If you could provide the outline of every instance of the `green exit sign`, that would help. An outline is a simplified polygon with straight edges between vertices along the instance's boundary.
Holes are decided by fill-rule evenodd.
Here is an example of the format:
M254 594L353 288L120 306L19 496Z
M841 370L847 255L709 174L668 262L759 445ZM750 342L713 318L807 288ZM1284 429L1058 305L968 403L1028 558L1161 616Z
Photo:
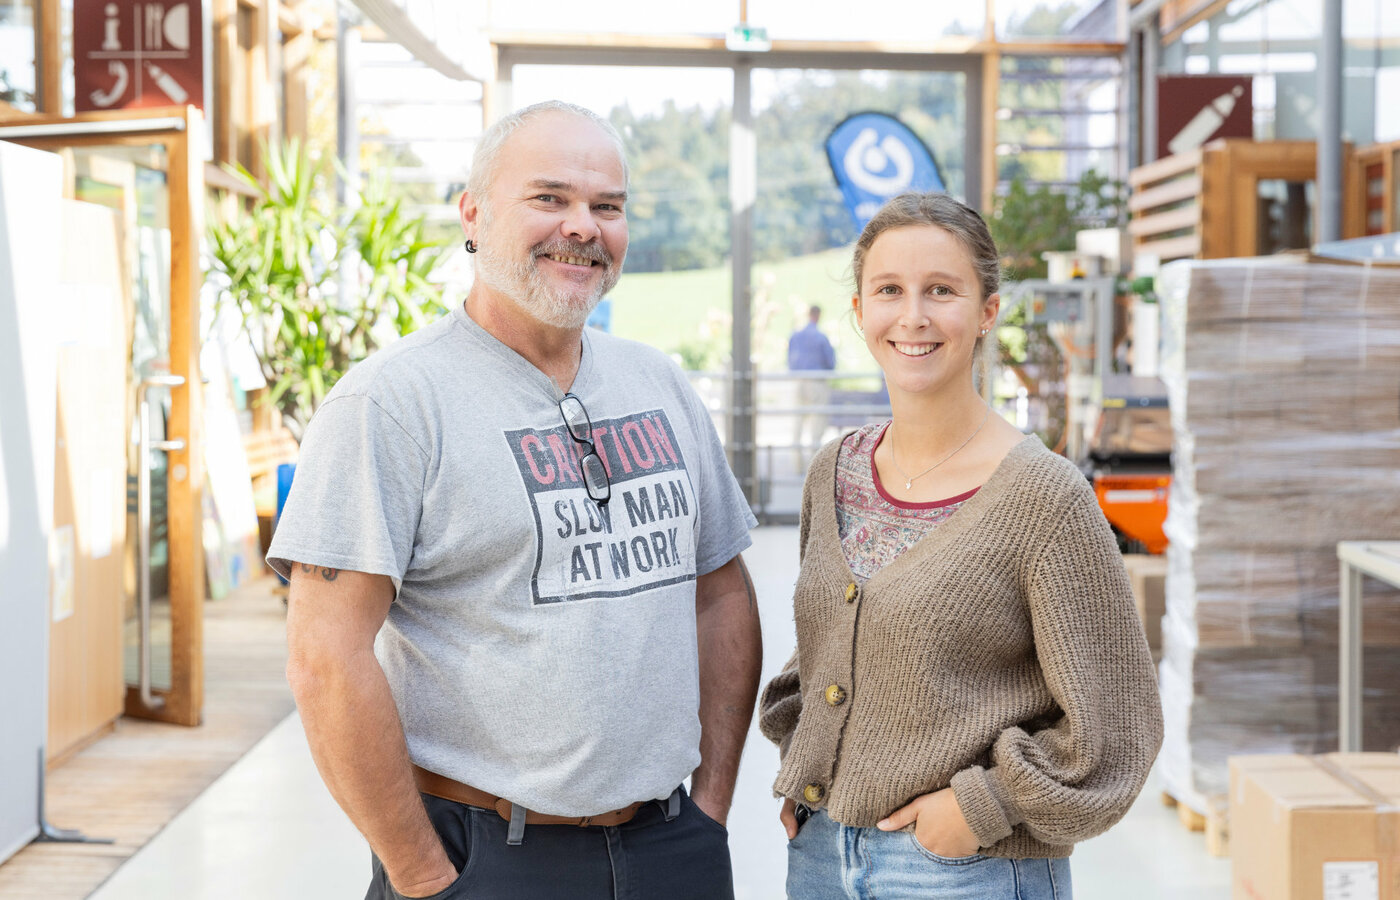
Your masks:
M745 24L740 24L733 27L726 38L726 45L729 50L736 51L764 52L771 49L771 42L768 37L766 28Z

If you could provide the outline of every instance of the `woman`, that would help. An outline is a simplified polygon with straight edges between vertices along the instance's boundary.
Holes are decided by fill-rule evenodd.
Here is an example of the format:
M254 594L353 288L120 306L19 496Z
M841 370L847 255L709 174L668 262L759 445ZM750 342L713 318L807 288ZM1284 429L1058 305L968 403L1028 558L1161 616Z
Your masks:
M1083 476L1073 465L991 413L973 386L972 363L1000 308L998 252L980 215L944 194L904 194L890 201L866 226L854 250L854 317L888 383L893 419L849 434L823 447L808 471L801 518L801 569L794 593L798 652L764 691L760 726L783 753L775 790L785 798L780 815L789 840L788 896L794 900L833 898L1068 898L1070 893L1068 857L1075 843L1106 830L1126 812L1142 786L1161 741L1161 714L1153 669L1116 543Z

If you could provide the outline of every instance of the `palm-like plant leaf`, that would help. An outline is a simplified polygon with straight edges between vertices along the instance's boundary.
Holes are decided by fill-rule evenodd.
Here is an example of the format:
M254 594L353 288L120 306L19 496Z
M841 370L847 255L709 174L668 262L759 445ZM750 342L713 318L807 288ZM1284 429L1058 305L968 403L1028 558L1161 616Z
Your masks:
M266 185L240 166L228 170L257 193L251 209L226 220L211 216L209 239L212 268L221 280L220 304L231 303L238 309L270 386L269 397L297 438L329 390L350 366L379 347L376 322L391 321L397 334L409 333L443 310L439 289L428 280L439 249L422 240L423 219L409 215L384 178L371 179L354 210L334 209L319 199L320 171L296 139L265 149ZM344 263L352 264L361 288L355 297L340 297L337 283Z

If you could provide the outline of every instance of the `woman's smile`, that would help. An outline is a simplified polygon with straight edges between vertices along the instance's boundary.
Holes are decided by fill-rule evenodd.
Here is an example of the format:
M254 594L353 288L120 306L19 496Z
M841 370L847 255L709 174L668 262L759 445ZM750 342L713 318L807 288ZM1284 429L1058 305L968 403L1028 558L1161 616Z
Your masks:
M891 341L890 345L899 353L905 356L914 358L926 356L942 347L943 343L908 343Z

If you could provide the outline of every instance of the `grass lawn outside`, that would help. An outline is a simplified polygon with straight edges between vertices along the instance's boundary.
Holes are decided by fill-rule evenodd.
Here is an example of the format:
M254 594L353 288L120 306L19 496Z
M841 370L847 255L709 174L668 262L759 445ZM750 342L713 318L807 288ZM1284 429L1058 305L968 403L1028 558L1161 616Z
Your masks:
M726 265L718 268L672 272L625 274L610 295L612 301L611 326L614 334L646 343L673 354L705 358L705 369L727 368L732 304L730 268ZM786 371L786 342L792 331L806 323L806 308L814 304L825 310L820 325L836 347L838 370L868 372L875 368L861 337L855 332L850 314L850 249L838 248L807 256L754 266L752 318L754 354L759 371ZM692 352L680 354L684 346Z

